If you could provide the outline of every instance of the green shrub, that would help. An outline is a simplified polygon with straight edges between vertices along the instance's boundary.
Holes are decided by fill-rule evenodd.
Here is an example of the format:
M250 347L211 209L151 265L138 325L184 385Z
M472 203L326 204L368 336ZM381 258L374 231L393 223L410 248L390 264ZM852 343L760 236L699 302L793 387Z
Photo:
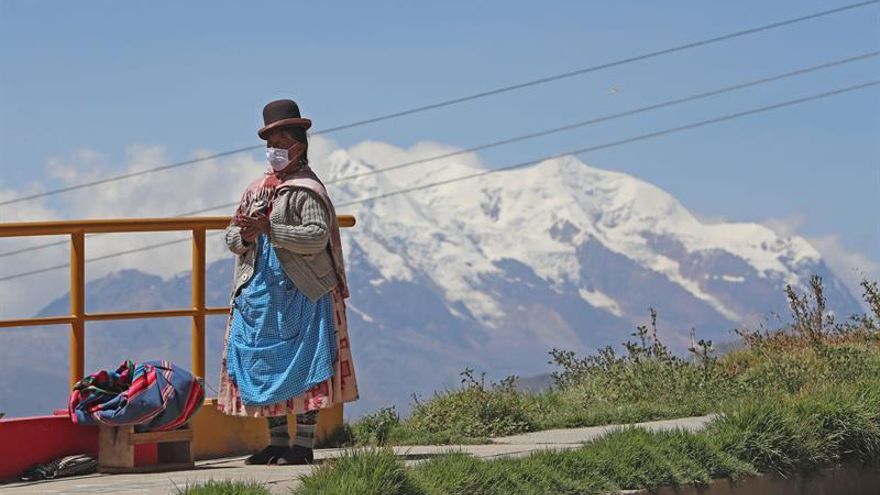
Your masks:
M527 395L516 390L515 376L486 386L484 373L479 379L474 378L473 370L468 368L461 373L463 387L435 394L433 398L426 402L416 402L408 422L411 428L431 433L448 432L470 437L502 436L533 430L533 425L527 412Z
M361 418L351 426L352 433L357 444L362 445L377 445L381 446L386 444L392 430L400 427L400 419L393 406L383 408L373 413L366 415Z
M402 420L392 408L381 409L346 427L336 438L339 445L372 445L430 443L478 443L492 437L543 429L637 422L718 412L727 403L735 403L755 397L791 397L831 384L843 385L863 381L880 381L880 314L856 316L840 324L826 311L821 278L812 277L808 294L799 294L789 286L785 289L791 309L792 323L776 331L737 329L744 346L723 356L717 356L710 341L697 341L686 356L675 356L658 337L657 314L652 308L648 325L639 326L619 352L609 346L583 358L570 351L551 349L551 364L556 365L553 388L539 393L518 392L513 376L487 386L484 373L478 380L470 367L462 371L462 386L437 392L425 402L415 398L410 418ZM875 283L863 282L865 300L870 307L880 309L880 290Z
M753 394L776 393L780 391L790 394L798 393L807 385L816 380L817 375L825 375L824 364L812 350L797 349L784 353L775 353L757 360L748 368L742 371L740 375L732 378L742 383L743 388Z
M875 330L879 324L880 326L880 287L878 287L878 283L875 281L862 280L861 285L864 291L863 294L863 299L872 311L872 315L868 316L871 325Z
M847 383L859 381L880 379L880 354L875 347L855 344L842 344L844 345L822 347L817 352L818 357L825 363L826 376L813 378L825 381L830 381L836 383Z
M627 404L646 402L657 404L687 404L690 409L702 409L701 405L712 404L725 388L723 377L719 374L718 361L711 353L711 342L701 341L691 349L692 361L673 354L662 342L657 335L657 313L652 308L650 326L639 326L632 336L636 338L623 343L625 354L619 355L610 347L603 348L595 355L579 359L570 351L551 350L552 363L562 370L553 374L557 389L579 391L583 399L582 406L587 407L602 403Z

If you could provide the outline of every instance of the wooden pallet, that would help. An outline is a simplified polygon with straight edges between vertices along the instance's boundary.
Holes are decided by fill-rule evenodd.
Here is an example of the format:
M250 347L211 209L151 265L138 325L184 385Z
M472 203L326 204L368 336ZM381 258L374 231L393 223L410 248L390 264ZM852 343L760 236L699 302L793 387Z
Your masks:
M98 472L105 473L136 473L194 469L194 462L192 448L193 432L188 424L182 428L177 430L139 433L134 432L134 426L123 427L101 426L99 434ZM157 444L157 453L158 461L156 465L135 466L134 447L141 444Z

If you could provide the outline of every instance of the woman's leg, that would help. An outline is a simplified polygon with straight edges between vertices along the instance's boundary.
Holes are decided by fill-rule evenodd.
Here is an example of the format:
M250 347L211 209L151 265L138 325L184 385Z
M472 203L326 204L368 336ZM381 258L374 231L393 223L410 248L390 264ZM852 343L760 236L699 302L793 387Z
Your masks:
M245 460L245 464L270 464L277 463L278 459L285 455L289 449L290 438L287 428L287 419L285 415L268 417L267 421L269 433L269 445L259 452L253 454Z
M312 449L314 445L318 411L314 410L296 415L296 430L293 444L306 448Z
M293 444L310 449L314 447L318 411L311 411L302 413L296 415L296 431ZM286 416L276 416L268 418L270 445L275 446L286 447L290 446L290 438L288 430L288 422Z
M285 448L289 447L290 441L290 437L288 431L288 423L286 415L268 417L269 435L270 440L269 445Z
M308 412L297 414L296 419L296 431L293 445L285 451L283 455L279 457L276 463L282 465L310 464L314 462L313 450L318 411Z

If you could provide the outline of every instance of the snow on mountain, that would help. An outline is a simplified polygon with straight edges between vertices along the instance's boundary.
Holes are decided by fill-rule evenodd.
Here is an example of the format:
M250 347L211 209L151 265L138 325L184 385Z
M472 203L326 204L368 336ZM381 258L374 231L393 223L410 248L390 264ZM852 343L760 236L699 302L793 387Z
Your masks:
M821 263L819 253L800 237L781 238L768 227L751 223L703 224L669 194L652 185L625 174L592 168L570 156L519 169L510 170L354 206L350 209L362 220L351 236L387 280L398 278L409 280L414 269L426 272L442 289L450 304L461 303L487 325L497 325L505 316L497 299L479 289L481 276L498 273L497 261L508 258L526 264L557 291L575 285L587 302L619 316L621 307L613 298L591 285L590 274L582 271L577 247L592 241L675 284L695 298L706 303L727 320L739 321L747 316L709 288L709 282L743 283L750 276L802 287L805 274ZM477 166L448 159L446 163L410 170L361 177L333 191L339 203L398 188L409 188L483 171ZM395 155L391 146L375 143L381 150L353 151L338 150L331 157L331 177L367 172L375 167L367 161L373 154L385 158ZM709 257L722 252L746 264L733 273L692 272L683 268L681 256Z

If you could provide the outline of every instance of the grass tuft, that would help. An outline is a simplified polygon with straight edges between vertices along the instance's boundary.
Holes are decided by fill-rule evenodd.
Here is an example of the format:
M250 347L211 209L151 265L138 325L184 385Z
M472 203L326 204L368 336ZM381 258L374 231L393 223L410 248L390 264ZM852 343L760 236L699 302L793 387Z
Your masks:
M312 474L302 479L302 487L295 492L301 495L355 494L364 495L414 495L420 493L407 475L402 463L390 449L360 449L346 451L342 456L323 463L316 468Z
M262 483L254 481L214 480L207 481L181 487L176 487L175 495L270 495L271 493L267 487Z

